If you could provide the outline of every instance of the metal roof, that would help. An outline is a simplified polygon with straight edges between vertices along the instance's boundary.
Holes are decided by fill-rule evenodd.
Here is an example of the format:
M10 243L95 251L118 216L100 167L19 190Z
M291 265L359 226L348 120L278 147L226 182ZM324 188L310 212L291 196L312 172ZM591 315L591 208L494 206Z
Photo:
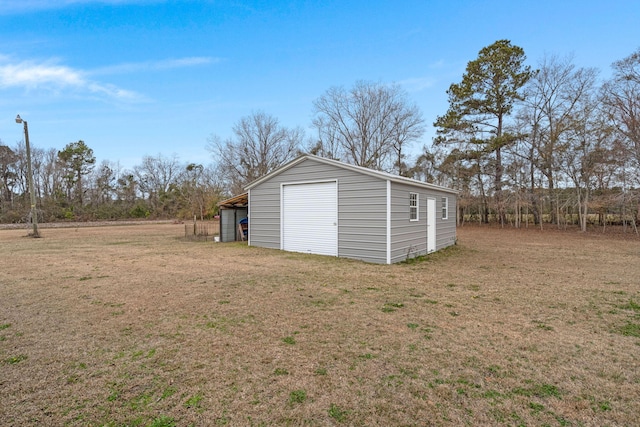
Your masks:
M233 208L240 208L248 206L248 193L244 193L222 201L218 203L218 207Z
M453 189L421 181L371 169L317 156L308 154L304 154L266 175L252 182L245 187L245 190L249 190L274 176L279 174L306 160L311 160L350 170L382 179L405 184L412 185L424 188L442 191L458 195L458 191Z

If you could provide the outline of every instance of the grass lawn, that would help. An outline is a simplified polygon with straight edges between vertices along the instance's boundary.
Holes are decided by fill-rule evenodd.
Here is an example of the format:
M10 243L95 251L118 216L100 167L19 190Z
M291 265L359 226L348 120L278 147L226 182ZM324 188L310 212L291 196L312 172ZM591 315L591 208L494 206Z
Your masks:
M640 416L640 240L636 235L616 236L569 231L509 230L468 227L458 229L459 244L414 263L388 266L256 248L238 244L184 241L184 225L159 224L130 226L42 229L43 239L25 238L26 230L0 230L0 418L2 425L162 426L215 425L319 425L405 426L444 425L610 426L638 425Z

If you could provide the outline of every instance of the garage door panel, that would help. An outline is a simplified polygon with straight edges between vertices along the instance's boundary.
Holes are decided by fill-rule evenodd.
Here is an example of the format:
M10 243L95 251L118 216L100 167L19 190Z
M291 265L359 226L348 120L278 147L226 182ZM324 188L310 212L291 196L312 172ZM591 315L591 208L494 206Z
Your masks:
M325 183L293 184L283 186L283 220L282 229L283 250L337 256L337 182L327 182Z

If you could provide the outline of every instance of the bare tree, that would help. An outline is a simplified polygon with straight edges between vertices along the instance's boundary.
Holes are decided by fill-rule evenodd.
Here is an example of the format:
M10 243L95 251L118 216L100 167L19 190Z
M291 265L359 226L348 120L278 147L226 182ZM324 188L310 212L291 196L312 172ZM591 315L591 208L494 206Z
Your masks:
M296 157L299 153L304 134L301 128L289 129L280 125L276 118L263 112L257 112L242 118L233 128L234 137L224 140L216 135L212 135L207 146L218 166L219 172L223 177L229 191L233 194L241 193L245 185L267 174Z
M447 177L444 174L440 173L439 167L443 162L445 154L441 148L432 146L432 147L423 146L422 152L415 161L414 166L409 170L411 178L440 185L444 185L442 179Z
M610 119L614 124L621 138L628 150L628 154L635 163L636 173L640 167L640 48L638 50L626 58L613 64L614 73L613 78L603 85L603 104ZM640 174L636 177L640 184Z
M5 202L13 202L13 187L15 183L16 174L14 168L17 158L17 157L13 150L7 146L1 145L2 141L0 141L0 177L2 186L0 196L0 201Z
M519 113L519 119L526 122L526 136L524 149L531 164L529 185L535 186L536 181L533 176L534 169L541 173L547 185L547 193L550 203L551 222L558 224L559 206L557 187L564 152L569 146L568 138L575 134L574 126L578 123L574 118L585 97L592 97L597 73L595 69L582 68L576 69L570 58L560 59L553 57L546 57L541 61L539 71L529 82L526 89L526 98ZM534 210L538 212L539 208L535 206Z
M111 204L115 198L115 186L117 181L119 168L118 164L105 160L104 159L90 177L90 188L89 190L91 201L96 206Z
M134 173L139 190L148 200L154 210L161 212L164 206L170 197L169 193L179 176L182 172L183 168L178 159L177 154L169 157L159 154L156 156L144 156L141 164L134 167Z
M184 174L182 173L179 185L180 191L183 198L182 217L192 218L198 215L202 221L206 216L213 215L217 209L217 202L223 199L223 191L213 167L194 163L190 163L185 166Z
M590 83L577 103L571 118L571 123L567 135L565 148L561 154L561 161L562 169L570 179L574 187L576 196L579 215L580 230L586 231L590 204L593 191L597 186L598 176L604 173L604 169L613 163L612 151L613 137L613 127L608 126L600 108L599 101L596 95L594 85Z
M32 158L34 165L34 182L37 188L37 192L38 196L44 199L51 198L55 198L59 195L62 195L63 179L64 172L58 160L58 151L54 148L43 150L36 148L32 148Z
M640 191L636 189L640 184L640 48L629 56L613 64L614 73L611 79L604 83L602 90L603 107L609 119L615 128L619 141L620 155L617 157L623 161L620 170L620 179L622 190L621 198L623 222L626 226L626 202L635 200L636 204L632 222L636 231L635 224L640 216Z
M133 206L139 193L139 184L136 178L135 172L130 170L125 170L120 172L115 184L116 200L123 202L125 206L129 207L129 208Z
M313 124L317 132L317 139L308 146L307 151L311 154L330 159L340 160L341 146L339 134L330 130L330 126L328 118L323 116L319 116L314 119Z
M405 150L407 146L421 137L424 132L424 122L417 106L409 103L406 93L397 85L389 85L359 81L348 91L341 87L333 87L314 102L314 117L313 124L318 132L318 140L311 152L317 154L342 160L357 165L379 170L394 171L400 174L407 174L407 168L404 162L406 155Z

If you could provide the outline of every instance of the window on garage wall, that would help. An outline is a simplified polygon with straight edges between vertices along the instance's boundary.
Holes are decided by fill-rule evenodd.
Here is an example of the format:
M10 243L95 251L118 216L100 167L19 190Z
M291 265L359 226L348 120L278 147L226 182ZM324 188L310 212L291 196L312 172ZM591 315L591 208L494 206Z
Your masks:
M444 220L448 219L448 197L442 197L441 201L442 205L442 219Z
M409 205L410 221L417 221L419 220L418 201L418 194L416 193L409 193Z

